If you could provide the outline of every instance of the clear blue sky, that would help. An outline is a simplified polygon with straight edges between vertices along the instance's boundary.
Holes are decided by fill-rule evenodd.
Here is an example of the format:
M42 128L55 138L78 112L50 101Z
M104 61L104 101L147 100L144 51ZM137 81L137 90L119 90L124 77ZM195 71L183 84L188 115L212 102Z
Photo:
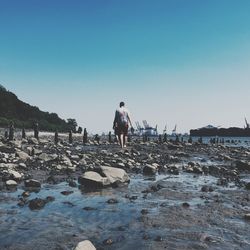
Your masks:
M211 0L207 1L195 0L63 0L0 0L0 83L13 92L21 99L46 111L56 112L63 118L75 117L79 124L94 132L109 131L112 127L114 112L120 101L124 100L131 112L134 121L148 120L151 125L158 124L161 131L167 122L169 133L176 123L178 132L188 132L190 128L196 128L210 124L227 126L243 126L244 116L250 118L250 0Z

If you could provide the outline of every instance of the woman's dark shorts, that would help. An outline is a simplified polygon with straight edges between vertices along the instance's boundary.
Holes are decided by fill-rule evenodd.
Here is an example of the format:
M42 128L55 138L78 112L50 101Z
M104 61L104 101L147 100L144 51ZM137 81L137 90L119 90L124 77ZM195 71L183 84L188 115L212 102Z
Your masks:
M126 136L128 135L128 124L121 124L120 126L119 124L117 128L116 126L115 133L115 134L119 135L122 134Z

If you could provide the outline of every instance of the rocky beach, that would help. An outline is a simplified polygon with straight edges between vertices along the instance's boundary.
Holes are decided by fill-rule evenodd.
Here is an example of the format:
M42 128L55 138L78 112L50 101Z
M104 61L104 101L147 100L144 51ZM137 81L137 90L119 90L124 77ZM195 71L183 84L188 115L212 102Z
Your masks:
M134 137L124 150L106 138L96 141L91 137L87 143L82 144L82 136L73 136L73 142L69 143L67 134L59 135L58 143L55 145L54 134L46 133L37 140L30 135L23 139L17 137L12 141L7 140L2 136L0 142L0 249L12 250L79 249L250 249L250 174L250 149L246 147L221 144L177 142L173 141L161 142L154 140L144 142Z

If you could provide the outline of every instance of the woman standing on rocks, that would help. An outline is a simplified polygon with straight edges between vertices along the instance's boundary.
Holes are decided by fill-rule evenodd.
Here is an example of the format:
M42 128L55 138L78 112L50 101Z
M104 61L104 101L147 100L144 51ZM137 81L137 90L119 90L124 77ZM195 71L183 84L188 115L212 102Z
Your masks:
M120 108L117 109L115 113L115 116L113 124L113 129L115 130L115 134L118 136L118 140L121 147L126 147L128 131L129 123L132 129L132 124L129 111L125 108L125 104L124 102L120 102Z

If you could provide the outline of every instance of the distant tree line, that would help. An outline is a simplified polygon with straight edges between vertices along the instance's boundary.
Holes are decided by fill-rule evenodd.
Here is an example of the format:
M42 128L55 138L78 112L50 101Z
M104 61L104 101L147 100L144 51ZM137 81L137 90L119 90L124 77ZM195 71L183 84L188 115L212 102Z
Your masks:
M51 131L67 132L70 130L75 133L83 130L80 126L77 131L77 124L76 120L71 118L66 121L58 117L57 113L42 112L38 107L32 106L18 99L16 95L11 92L7 91L1 84L0 87L0 127L7 127L12 122L14 122L15 126L21 128L23 127L28 128L32 128L37 121L40 130Z

